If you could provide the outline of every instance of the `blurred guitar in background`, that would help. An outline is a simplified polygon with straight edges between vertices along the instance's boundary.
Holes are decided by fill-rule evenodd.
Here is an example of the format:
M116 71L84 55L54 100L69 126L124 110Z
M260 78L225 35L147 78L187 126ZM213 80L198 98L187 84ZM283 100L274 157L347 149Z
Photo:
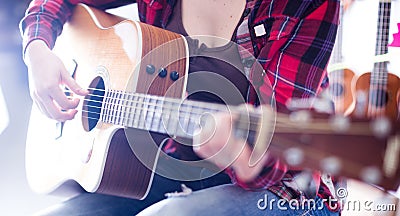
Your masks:
M397 24L398 30L398 32L394 34L393 35L393 42L388 46L395 47L399 47L398 49L400 49L400 27L400 23ZM399 88L397 95L397 101L398 107L400 107L400 90ZM400 119L400 108L398 111L398 115Z
M329 92L334 103L335 107L335 113L339 114L343 114L348 115L354 108L354 97L353 86L356 79L356 76L354 72L343 65L342 45L343 33L343 22L344 4L341 4L339 22L338 31L336 41L333 52L328 67L328 73L330 84L329 88Z
M356 82L356 105L353 114L357 116L371 117L384 116L394 119L398 119L398 112L397 93L400 86L400 78L394 74L388 72L388 61L384 60L373 63L374 65L372 72L368 72L361 75ZM388 53L388 43L391 8L391 0L380 0L378 17L376 45L375 55L378 56L383 55Z

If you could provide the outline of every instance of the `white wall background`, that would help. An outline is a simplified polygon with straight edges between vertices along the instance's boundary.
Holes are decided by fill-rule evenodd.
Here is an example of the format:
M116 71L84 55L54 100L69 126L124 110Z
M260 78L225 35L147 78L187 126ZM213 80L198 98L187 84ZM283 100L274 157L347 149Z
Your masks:
M344 63L357 74L361 74L372 70L374 60L377 29L378 14L379 0L355 0L349 9L344 15L343 26L343 49ZM392 34L398 32L397 23L400 23L400 0L393 0L392 4L390 30L389 44L393 39ZM389 67L389 71L398 75L400 75L400 48L389 47L390 62Z

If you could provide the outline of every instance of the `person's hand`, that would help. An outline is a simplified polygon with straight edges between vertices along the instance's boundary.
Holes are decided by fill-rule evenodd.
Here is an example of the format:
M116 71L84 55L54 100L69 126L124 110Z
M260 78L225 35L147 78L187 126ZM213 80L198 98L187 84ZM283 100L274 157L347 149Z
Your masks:
M237 178L242 181L248 182L254 179L261 171L264 165L266 156L254 165L250 165L250 158L252 150L245 140L236 138L233 134L233 121L238 117L232 116L228 113L217 113L213 115L213 121L209 117L202 129L193 136L193 149L196 154L205 159L210 161L220 168L223 169L230 167L234 169Z
M65 67L63 63L56 54L54 54L42 40L35 40L30 43L26 49L25 62L28 68L30 93L33 100L41 111L44 114L48 117L60 121L64 121L72 119L78 111L74 109L79 105L79 98L69 99L65 94L62 85L66 86L74 93L81 96L87 95L88 91L81 88L71 76Z

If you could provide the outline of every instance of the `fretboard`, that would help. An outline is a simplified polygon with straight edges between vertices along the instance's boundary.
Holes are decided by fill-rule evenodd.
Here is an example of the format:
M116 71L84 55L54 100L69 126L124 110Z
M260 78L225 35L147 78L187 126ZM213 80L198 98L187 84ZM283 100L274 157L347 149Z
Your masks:
M376 46L375 55L380 55L387 54L388 52L389 28L390 24L391 4L391 0L381 0L379 3L379 9L377 27L377 31ZM387 84L387 76L388 68L387 70L388 61L378 62L374 63L374 67L371 76L371 84Z
M106 92L103 102L101 116L101 121L112 124L127 127L146 130L166 134L173 136L185 138L191 138L196 130L200 128L201 122L207 113L226 112L228 108L223 105L210 103L162 97L158 96L135 93L126 93L122 91L111 90Z
M331 56L330 64L334 64L343 63L342 48L343 27L343 4L341 4L339 16L339 22L336 40L332 53L332 58Z

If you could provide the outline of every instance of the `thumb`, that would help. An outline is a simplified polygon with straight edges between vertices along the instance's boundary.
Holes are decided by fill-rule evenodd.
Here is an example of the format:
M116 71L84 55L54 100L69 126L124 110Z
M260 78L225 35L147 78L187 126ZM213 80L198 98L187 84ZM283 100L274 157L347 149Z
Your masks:
M61 77L63 84L64 84L74 93L81 96L85 96L85 95L89 94L89 91L85 89L82 88L73 78L65 68L64 67L61 73Z

